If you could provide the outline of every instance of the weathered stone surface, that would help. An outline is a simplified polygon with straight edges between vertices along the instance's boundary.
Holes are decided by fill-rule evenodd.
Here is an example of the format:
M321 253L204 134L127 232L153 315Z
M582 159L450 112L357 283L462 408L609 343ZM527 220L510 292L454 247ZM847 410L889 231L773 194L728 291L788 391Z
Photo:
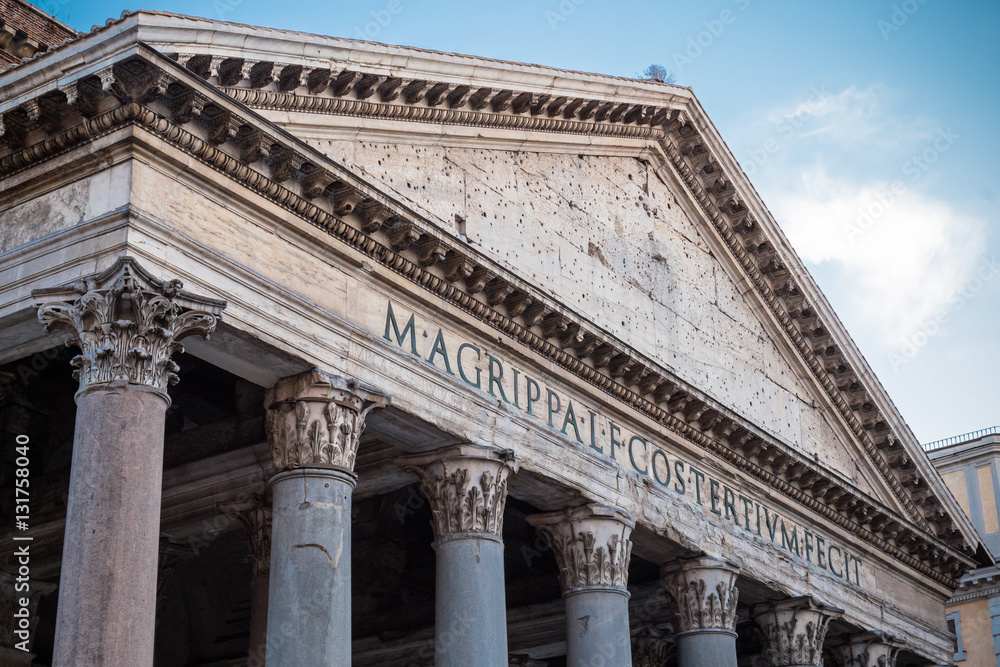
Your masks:
M508 663L505 581L504 575L503 514L507 496L507 480L519 467L513 452L482 446L463 444L445 448L426 454L416 454L396 459L396 464L420 477L422 492L431 504L436 556L435 634L435 665L442 667L459 667L472 664L494 667L505 667Z
M265 399L267 410L266 428L271 445L274 467L278 471L300 468L328 468L353 472L359 439L364 429L365 416L373 409L388 406L389 397L376 389L353 380L313 370L301 375L283 380L269 390Z
M837 638L827 642L830 646L830 650L838 667L896 667L896 658L904 644L883 633L871 632L866 632Z
M312 667L335 664L351 664L351 531L350 518L354 478L344 471L306 468L286 471L272 478L273 508L272 544L266 646L266 664Z
M79 396L73 455L73 466L63 556L54 662L58 666L140 665L152 663L159 540L160 497L164 419L167 401L159 392L119 387L93 390Z
M375 178L402 198L446 221L460 217L470 243L595 317L603 325L618 332L627 343L656 358L711 394L725 397L768 432L776 434L845 473L858 485L870 489L870 482L853 466L854 455L820 412L816 394L766 328L678 202L676 197L647 165L634 159L606 156L576 156L451 147L312 140L319 149Z
M610 665L629 665L632 661L628 606L628 570L632 546L630 535L635 522L628 513L610 506L593 504L558 512L529 516L529 522L545 534L553 548L560 571L560 578L566 610L567 638L567 665L583 665L598 656Z
M678 654L678 664L684 667L736 666L736 615L739 593L735 583L739 570L735 563L708 557L681 560L663 567L665 590L674 611L672 626Z
M758 605L753 609L753 617L758 626L763 649L760 657L765 667L820 667L824 664L823 649L830 622L842 615L843 611L817 601L810 596Z
M110 385L139 385L161 391L178 381L178 367L171 357L183 351L182 338L194 335L207 337L214 329L226 302L196 297L182 291L183 284L179 280L159 281L144 271L132 258L123 257L107 270L62 287L33 291L39 306L38 316L46 330L67 329L77 335L70 343L82 352L70 362L75 367L74 378L80 381L81 390Z

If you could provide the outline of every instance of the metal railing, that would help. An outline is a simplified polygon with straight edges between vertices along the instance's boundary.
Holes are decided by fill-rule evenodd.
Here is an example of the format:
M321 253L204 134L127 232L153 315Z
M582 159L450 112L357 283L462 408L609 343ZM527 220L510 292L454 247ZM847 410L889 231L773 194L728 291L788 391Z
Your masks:
M952 446L975 441L989 435L1000 435L1000 426L992 426L984 429L939 440L923 444L922 447L924 451L928 452Z

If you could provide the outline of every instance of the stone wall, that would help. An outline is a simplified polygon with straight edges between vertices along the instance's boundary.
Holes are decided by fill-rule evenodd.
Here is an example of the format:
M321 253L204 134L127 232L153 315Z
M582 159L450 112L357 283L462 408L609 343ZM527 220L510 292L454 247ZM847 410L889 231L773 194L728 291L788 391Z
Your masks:
M860 487L872 493L872 485L859 471L852 448L844 444L832 428L815 392L778 346L669 189L643 161L627 157L608 157L319 140L311 142L335 159L369 177L435 217L454 224L454 232L520 276L548 290L570 306L755 422L758 426L809 453L851 478Z

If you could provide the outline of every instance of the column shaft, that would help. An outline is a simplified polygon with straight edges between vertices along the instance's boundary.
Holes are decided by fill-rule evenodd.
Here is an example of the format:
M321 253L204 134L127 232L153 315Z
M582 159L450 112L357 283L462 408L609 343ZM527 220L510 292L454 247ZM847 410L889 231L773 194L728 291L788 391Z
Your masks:
M629 596L626 591L600 588L594 589L582 588L567 593L564 597L567 637L567 666L579 667L631 665L631 646L628 607Z
M268 609L267 664L271 667L305 667L327 665L351 665L351 541L350 520L354 477L342 471L314 469L304 469L281 473L272 478L272 546Z
M731 635L723 635L719 633L713 634L689 634L676 639L679 667L736 667L737 661L735 638Z
M508 661L504 577L504 550L502 542L486 539L453 539L438 543L436 551L436 608L435 613L436 635L436 665L506 665Z
M152 665L155 623L164 422L167 401L162 394L123 387L116 390L94 389L78 397L62 569L67 575L60 581L54 665Z

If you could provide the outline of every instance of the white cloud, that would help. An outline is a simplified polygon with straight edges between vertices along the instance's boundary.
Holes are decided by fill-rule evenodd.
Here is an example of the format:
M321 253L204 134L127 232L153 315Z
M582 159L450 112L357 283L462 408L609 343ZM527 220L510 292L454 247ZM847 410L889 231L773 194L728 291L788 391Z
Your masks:
M774 199L772 208L795 249L805 261L817 264L828 263L836 267L839 279L835 289L850 295L849 306L888 345L896 344L928 318L948 306L949 297L972 276L985 251L985 222L957 213L948 203L897 184L894 192L887 183L859 184L830 177L821 166L804 170L800 186Z
M851 86L837 93L829 93L821 86L812 89L811 94L803 101L770 109L766 113L767 120L782 134L827 141L845 146L857 146L860 142L871 148L893 149L914 142L925 141L933 136L934 125L922 114L902 122L886 112L886 103L893 103L893 93L883 86L873 86L863 89Z

